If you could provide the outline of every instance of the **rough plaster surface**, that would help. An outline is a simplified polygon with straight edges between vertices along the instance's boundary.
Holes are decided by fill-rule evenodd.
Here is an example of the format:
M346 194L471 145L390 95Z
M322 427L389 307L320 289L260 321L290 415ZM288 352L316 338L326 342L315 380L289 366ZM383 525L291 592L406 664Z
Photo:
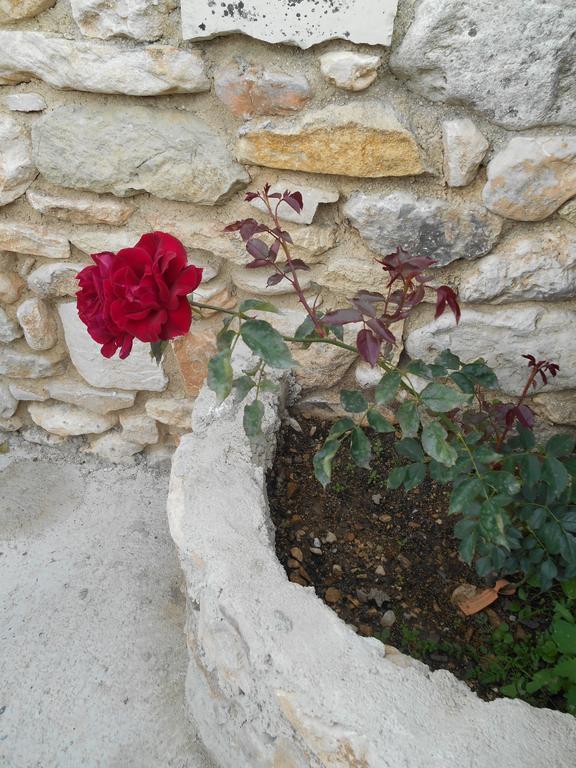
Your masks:
M308 589L290 583L276 557L266 497L264 468L255 461L241 425L242 411L227 403L216 408L211 393L204 389L197 401L193 418L194 432L182 440L173 464L168 505L170 525L187 581L189 666L186 699L206 744L223 768L317 768L327 766L366 768L540 768L544 765L565 768L572 766L576 741L576 725L572 717L512 701L483 702L447 671L431 672L425 666L388 649L375 640L358 637ZM268 401L264 421L266 455L258 454L259 463L269 461L279 420L274 401Z
M168 477L144 464L120 469L78 456L75 450L39 449L21 442L0 458L0 692L0 766L11 768L211 768L184 710L185 641L182 633L183 607L180 572L167 529L164 510Z
M358 43L390 45L398 0L303 0L249 0L229 2L210 0L181 0L183 39L207 38L234 32L241 32L270 43L290 43L305 48L336 37Z

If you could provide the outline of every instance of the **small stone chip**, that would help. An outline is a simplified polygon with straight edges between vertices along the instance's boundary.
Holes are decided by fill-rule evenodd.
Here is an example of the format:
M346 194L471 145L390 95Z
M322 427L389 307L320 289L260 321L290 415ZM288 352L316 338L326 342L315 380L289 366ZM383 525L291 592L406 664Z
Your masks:
M332 587L327 589L325 593L325 599L327 603L334 604L340 602L342 598L342 594L340 590L336 588Z

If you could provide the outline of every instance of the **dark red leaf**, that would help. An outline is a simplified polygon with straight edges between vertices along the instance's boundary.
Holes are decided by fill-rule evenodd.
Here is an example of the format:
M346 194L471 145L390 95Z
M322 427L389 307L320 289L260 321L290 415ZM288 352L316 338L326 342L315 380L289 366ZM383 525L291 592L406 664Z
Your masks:
M536 364L536 360L534 356L529 354L523 354L522 357L523 357L529 361L529 367L534 367Z
M229 225L224 228L224 232L232 232L239 231L245 222L245 220L239 220Z
M367 320L367 324L378 337L390 344L395 345L396 343L396 339L394 335L385 324L382 323L381 320L374 318Z
M364 360L374 367L378 360L381 346L381 342L373 332L367 329L363 329L358 333L356 343L358 351Z
M534 414L532 410L526 405L522 404L516 408L516 417L521 424L525 427L531 429L534 425Z
M299 214L300 214L303 208L303 198L301 192L291 192L286 191L283 196L283 201L291 207Z
M458 323L461 317L461 312L456 293L448 286L443 285L437 289L437 300L435 317L438 318L443 314L447 306L451 309Z
M267 286L270 287L276 285L281 282L284 278L285 277L284 275L279 273L275 273L270 276L267 281Z
M250 202L260 197L260 194L257 192L247 192L245 195L245 201Z
M292 267L296 270L310 271L310 267L301 259L292 259L291 262Z
M277 258L281 244L279 240L275 240L269 250L269 254L268 258L269 258L271 262L275 262Z
M268 197L270 199L281 199L281 197L282 197L280 193L271 193L273 194L269 194Z
M240 228L240 234L242 238L245 242L251 239L255 234L267 231L268 229L265 225L261 224L254 219L248 219L243 221Z
M360 322L362 319L362 315L358 310L351 308L346 309L342 309L329 312L322 318L323 323L330 325L342 325L350 323Z
M250 269L254 269L264 267L270 267L270 261L267 259L255 259L255 260L245 265L245 268Z
M258 239L251 239L246 242L246 249L250 255L257 259L268 259L269 255L270 249L268 245L265 241Z

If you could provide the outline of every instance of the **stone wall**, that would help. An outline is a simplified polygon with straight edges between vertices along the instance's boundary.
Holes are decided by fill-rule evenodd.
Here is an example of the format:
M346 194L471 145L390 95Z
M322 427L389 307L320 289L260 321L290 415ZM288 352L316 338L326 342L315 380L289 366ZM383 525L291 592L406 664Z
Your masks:
M434 322L427 306L403 330L405 353L427 357L446 345L467 358L483 355L498 366L503 391L518 391L522 352L559 361L562 374L533 402L542 415L558 425L576 425L576 398L572 391L576 359L576 109L575 6L562 0L510 0L506 3L447 0L331 0L248 0L229 3L199 0L133 0L0 0L0 430L21 430L27 439L53 443L72 435L87 435L87 449L113 460L124 460L143 450L152 458L166 457L190 424L190 408L199 390L221 318L217 313L195 322L190 336L175 343L159 369L141 345L126 362L104 360L76 317L73 302L75 275L93 253L134 244L142 232L161 229L182 238L193 261L207 269L199 296L226 309L246 296L272 294L286 311L280 322L290 330L302 316L282 285L266 290L263 272L245 270L242 243L221 231L226 223L256 211L243 200L243 191L267 182L303 191L306 206L301 218L286 214L297 252L313 266L304 283L312 294L319 288L325 307L339 304L357 288L377 286L383 276L373 258L400 245L438 259L438 279L458 287L465 309L458 329L446 317ZM346 352L299 352L303 403L329 409L341 381L370 386L370 372Z

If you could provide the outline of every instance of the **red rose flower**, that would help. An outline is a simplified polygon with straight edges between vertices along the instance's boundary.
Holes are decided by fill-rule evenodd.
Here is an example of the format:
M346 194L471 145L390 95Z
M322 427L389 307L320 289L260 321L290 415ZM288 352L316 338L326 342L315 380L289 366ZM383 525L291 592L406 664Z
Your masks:
M126 358L131 350L133 337L147 343L168 340L187 333L191 325L192 313L187 297L201 283L202 269L187 263L186 252L181 242L167 233L155 232L143 236L133 248L122 249L116 254L106 253L94 255L95 266L87 267L78 274L81 289L77 294L78 313L93 339L102 344L102 354L109 358L120 348L120 358Z

